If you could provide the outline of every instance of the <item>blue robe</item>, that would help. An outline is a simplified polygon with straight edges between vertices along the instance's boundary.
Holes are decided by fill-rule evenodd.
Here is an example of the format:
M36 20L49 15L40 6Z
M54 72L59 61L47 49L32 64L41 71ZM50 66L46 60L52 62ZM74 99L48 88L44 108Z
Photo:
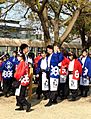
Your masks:
M59 76L59 70L58 65L64 58L62 53L53 53L51 58L50 65L50 78L55 78L59 79L60 74Z
M15 66L19 64L19 62L17 58L13 56L8 59L13 63L14 67Z
M9 58L8 60L7 60L4 62L2 64L0 68L0 71L2 71L2 76L4 80L11 80L12 79L14 75L14 69L15 71L14 66L14 65L10 60Z
M88 56L85 61L82 73L82 77L87 78L87 76L91 78L91 60Z
M39 73L41 70L41 66L42 58L38 61L38 65L36 69L36 74L40 74ZM47 56L46 58L46 64L47 62ZM46 73L47 69L47 67L45 70Z

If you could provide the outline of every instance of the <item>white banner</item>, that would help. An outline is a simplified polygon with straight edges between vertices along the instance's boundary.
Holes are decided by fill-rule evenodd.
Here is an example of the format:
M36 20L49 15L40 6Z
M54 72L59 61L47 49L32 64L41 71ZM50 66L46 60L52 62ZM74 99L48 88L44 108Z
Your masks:
M73 79L73 74L70 74L69 77L69 89L73 89L73 90L78 88L78 80Z
M60 75L60 83L66 83L66 77L68 76L64 75Z
M21 86L20 84L19 88L17 88L15 92L15 96L19 96L20 94Z
M46 73L44 72L42 72L42 90L45 91L49 90L48 80L46 76Z
M54 78L50 78L50 91L57 91L58 87L59 79Z
M89 79L81 77L80 78L80 85L87 86L89 86L89 81L90 83Z

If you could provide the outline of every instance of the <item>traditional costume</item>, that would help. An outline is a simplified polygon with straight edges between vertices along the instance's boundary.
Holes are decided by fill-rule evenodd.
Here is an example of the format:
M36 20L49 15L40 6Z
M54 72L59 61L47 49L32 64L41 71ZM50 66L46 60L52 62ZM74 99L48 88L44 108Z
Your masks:
M85 57L84 57L81 59L82 63L82 75L80 79L80 86L81 94L83 97L87 97L87 94L89 90L89 83L91 76L91 59L87 56Z
M81 74L82 76L82 66L80 62L79 63L78 59L72 59L74 60L70 61L68 68L68 70L69 74L68 72L69 78L69 88L72 94L72 99L70 100L76 100L78 87L78 82L80 79Z
M67 97L68 93L66 92L68 92L68 88L66 87L68 87L67 82L68 68L68 67L70 60L68 58L64 57L64 60L63 58L62 62L59 63L60 71L60 76L59 89L58 88L59 97L60 95L62 99L65 99Z
M7 95L9 95L11 93L12 89L12 79L14 75L14 66L12 62L11 63L10 59L9 59L4 62L2 64L0 69L2 70L3 86L4 95L7 97Z
M53 103L56 103L57 95L59 80L59 75L60 77L59 72L59 70L58 63L62 61L64 57L63 57L62 53L52 53L52 54L48 56L47 61L47 72L48 70L47 75L49 87L49 101L47 105L44 106L49 106Z
M23 106L26 105L27 107L27 109L28 111L31 106L31 104L29 104L27 100L25 98L26 90L29 83L28 70L28 64L24 61L20 61L19 66L18 64L17 69L14 75L14 76L16 79L17 80L21 83L20 84L18 88L17 88L15 93L17 101L17 104L21 107L17 109L22 110L23 110Z
M38 87L36 91L36 92L38 95L38 99L40 99L40 95L42 94L42 91L45 97L46 100L47 98L47 92L49 89L48 82L47 73L46 75L47 63L47 57L43 58L41 58L38 63L38 66L36 70L36 73L39 74L39 80Z

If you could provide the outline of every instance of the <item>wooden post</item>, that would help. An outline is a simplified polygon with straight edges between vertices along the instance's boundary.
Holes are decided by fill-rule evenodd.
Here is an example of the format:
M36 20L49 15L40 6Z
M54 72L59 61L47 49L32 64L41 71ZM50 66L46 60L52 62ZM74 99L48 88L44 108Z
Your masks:
M31 66L30 71L30 83L28 89L28 99L31 99L32 95L32 84L33 72L33 68Z

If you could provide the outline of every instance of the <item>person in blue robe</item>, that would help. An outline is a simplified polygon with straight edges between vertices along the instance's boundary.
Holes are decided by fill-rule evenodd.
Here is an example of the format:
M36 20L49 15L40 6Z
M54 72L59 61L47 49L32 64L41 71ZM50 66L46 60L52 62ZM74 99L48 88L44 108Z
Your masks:
M41 53L42 58L39 60L37 69L36 70L36 76L37 76L39 80L38 81L38 87L36 91L37 96L38 94L37 99L40 99L41 94L43 93L44 99L45 101L47 99L48 93L48 84L47 86L48 82L47 75L46 76L47 62L46 52L44 49Z
M10 95L12 84L12 79L14 75L14 66L10 59L9 60L9 56L8 59L2 63L2 65L0 67L0 71L2 71L3 85L3 90L5 97L8 97Z
M89 84L91 76L91 60L89 56L88 57L88 53L86 49L82 51L82 55L80 59L81 59L82 65L82 76L80 80L80 84L81 96L83 97L87 97L89 89Z
M54 48L52 45L48 45L47 48L47 53L49 54L47 60L47 65L48 63L47 68L48 73L47 71L48 76L46 77L48 77L49 85L49 102L44 106L51 106L53 104L57 103L57 94L59 81L59 77L60 77L59 73L59 69L58 65L64 58L62 53L60 51L59 53L59 48L58 44L54 44Z

